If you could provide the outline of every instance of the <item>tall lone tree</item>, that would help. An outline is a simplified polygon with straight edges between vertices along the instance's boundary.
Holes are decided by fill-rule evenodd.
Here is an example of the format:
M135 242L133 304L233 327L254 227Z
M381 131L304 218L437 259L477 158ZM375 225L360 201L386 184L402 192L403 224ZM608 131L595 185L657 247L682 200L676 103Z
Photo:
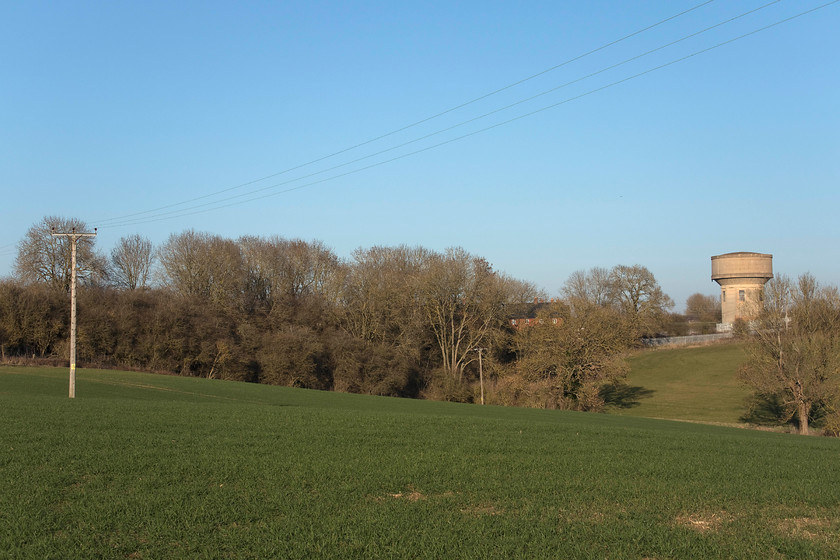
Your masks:
M799 434L808 434L811 416L816 409L833 410L840 404L840 295L835 287L821 287L812 275L801 275L796 284L783 275L770 281L765 288L765 306L756 322L754 332L747 346L748 360L739 370L740 379L753 389L757 397L780 402L786 415L783 420L796 419Z

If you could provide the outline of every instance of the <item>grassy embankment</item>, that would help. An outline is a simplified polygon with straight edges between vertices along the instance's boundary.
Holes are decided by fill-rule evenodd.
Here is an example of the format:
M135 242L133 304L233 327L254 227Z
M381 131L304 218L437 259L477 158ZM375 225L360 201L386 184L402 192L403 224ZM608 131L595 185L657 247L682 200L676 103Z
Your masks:
M840 441L631 417L390 399L134 373L80 370L75 401L67 398L67 370L5 367L0 376L0 558L573 558L650 559L713 558L840 558Z
M737 380L736 373L745 356L743 346L739 344L724 344L690 348L669 348L643 351L630 358L631 371L627 380L628 389L624 399L625 408L611 408L610 412L623 415L729 424L737 424L746 411L746 400L751 392Z

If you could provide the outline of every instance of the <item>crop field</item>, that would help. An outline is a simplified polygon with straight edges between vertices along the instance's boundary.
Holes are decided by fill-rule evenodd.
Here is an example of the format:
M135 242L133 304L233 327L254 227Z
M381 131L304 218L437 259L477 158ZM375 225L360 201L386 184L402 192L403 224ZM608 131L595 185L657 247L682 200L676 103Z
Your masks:
M66 369L2 367L0 377L0 558L493 558L726 559L840 558L840 441L643 418L391 399L125 372L79 370L76 399L68 399Z

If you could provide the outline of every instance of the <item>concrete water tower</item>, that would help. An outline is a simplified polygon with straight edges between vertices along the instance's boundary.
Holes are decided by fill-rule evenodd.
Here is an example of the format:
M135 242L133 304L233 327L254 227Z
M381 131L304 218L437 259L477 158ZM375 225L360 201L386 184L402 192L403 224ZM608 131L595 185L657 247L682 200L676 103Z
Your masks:
M764 284L773 277L772 266L772 255L750 252L734 252L711 257L712 269L712 280L718 283L721 287L722 324L731 324L738 318L748 320L753 319L763 306Z

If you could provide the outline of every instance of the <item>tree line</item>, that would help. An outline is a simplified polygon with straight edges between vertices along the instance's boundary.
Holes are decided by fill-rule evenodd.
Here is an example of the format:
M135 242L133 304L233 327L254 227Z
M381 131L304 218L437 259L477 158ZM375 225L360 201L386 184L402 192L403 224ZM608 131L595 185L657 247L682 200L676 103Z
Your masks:
M79 364L379 395L473 401L487 389L487 403L599 411L621 385L628 370L626 355L646 337L707 328L721 319L718 298L694 294L688 300L685 315L670 313L673 303L647 268L638 265L575 271L563 285L561 298L550 299L532 284L496 271L486 260L457 247L439 251L407 246L359 248L347 259L340 259L320 241L248 236L234 240L189 229L172 235L159 248L139 235L125 236L107 256L96 250L94 238L79 238L77 269L79 273L77 359ZM738 375L754 391L747 421L794 422L802 434L816 421L833 433L840 433L840 294L835 287L820 285L811 275L793 281L782 275L768 282L763 303L751 325L739 325L748 355ZM31 227L19 244L14 277L0 280L0 360L63 364L68 354L70 255L68 238L51 236L51 231L86 230L84 222L49 216Z
M596 410L603 406L602 388L621 379L626 372L625 353L643 337L660 332L669 321L671 301L647 269L639 265L577 272L564 284L564 298L550 301L532 284L496 271L486 260L457 247L439 251L407 246L359 248L347 259L340 259L320 241L248 236L234 240L208 233L191 230L173 234L159 248L139 235L125 236L107 256L96 250L95 238L78 239L79 271L77 361L88 366L139 369L184 375L383 395L471 401L476 399L480 348L490 403ZM19 245L14 277L0 281L0 356L4 360L38 360L59 363L67 356L70 262L68 238L52 237L51 231L87 230L80 220L47 217L29 229ZM527 327L511 325L512 316L553 319Z

